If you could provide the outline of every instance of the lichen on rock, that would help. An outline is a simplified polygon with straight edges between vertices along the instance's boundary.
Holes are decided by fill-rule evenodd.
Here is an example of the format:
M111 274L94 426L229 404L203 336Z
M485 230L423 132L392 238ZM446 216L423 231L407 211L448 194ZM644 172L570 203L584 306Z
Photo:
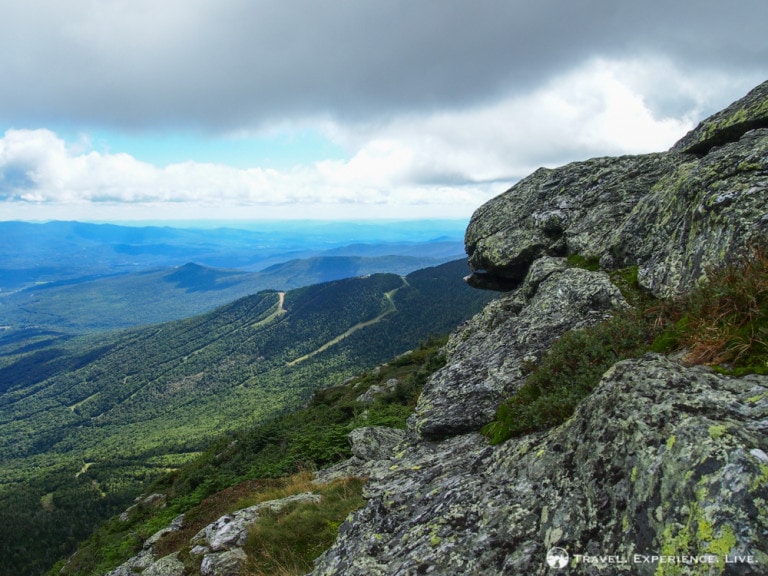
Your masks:
M555 169L541 169L475 211L465 237L473 286L508 291L452 334L445 348L447 363L428 380L409 423L407 440L365 462L367 504L341 526L336 544L317 560L314 575L509 574L553 574L545 559L549 548L560 547L570 555L569 574L766 574L768 566L768 376L729 377L705 367L686 366L674 358L652 354L614 364L566 423L492 447L477 431L493 417L498 402L518 389L528 371L564 332L596 323L627 304L606 273L569 268L564 257L576 254L607 269L637 267L639 284L662 298L687 293L713 269L744 257L751 245L768 239L768 82L704 122L666 153L587 160Z
M628 305L605 273L565 267L563 259L542 258L533 266L520 290L488 306L485 311L470 321L451 337L447 347L447 364L430 378L426 384L413 414L409 419L409 432L416 437L435 439L478 430L492 419L500 401L520 387L526 375L526 365L542 355L556 338L569 330L582 328L605 319L611 311Z
M557 428L492 447L476 434L456 436L438 443L419 442L406 449L386 472L370 479L366 492L368 504L343 526L336 544L318 562L314 575L477 574L549 574L544 555L553 545L566 549L572 556L616 555L628 563L602 567L600 574L654 574L660 563L636 561L636 556L688 556L715 555L722 565L726 554L748 556L757 563L739 564L739 574L763 574L768 550L768 516L764 515L768 488L762 454L768 446L764 433L768 402L749 400L768 390L768 377L727 378L700 367L688 368L662 356L650 355L616 364L569 422ZM571 574L590 574L595 566L577 562ZM714 439L709 431L714 424L729 431Z

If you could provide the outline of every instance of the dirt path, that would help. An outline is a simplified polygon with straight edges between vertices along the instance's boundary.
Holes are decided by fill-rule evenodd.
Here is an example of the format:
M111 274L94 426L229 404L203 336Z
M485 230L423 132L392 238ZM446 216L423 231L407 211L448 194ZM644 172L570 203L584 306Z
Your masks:
M394 301L394 296L398 290L408 285L406 279L402 277L403 285L384 294L386 308L383 312L373 319L356 324L340 335L327 342L315 350L286 364L288 366L293 366L310 358L326 350L357 331L368 326L378 323L385 317L397 311Z

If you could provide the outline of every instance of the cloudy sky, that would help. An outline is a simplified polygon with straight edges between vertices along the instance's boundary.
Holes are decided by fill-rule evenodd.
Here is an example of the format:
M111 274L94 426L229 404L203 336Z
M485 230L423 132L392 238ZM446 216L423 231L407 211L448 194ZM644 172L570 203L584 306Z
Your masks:
M0 17L0 219L48 220L336 218L468 218L478 206L539 166L555 166L589 157L665 150L701 119L728 104L768 77L768 3L764 0L642 0L213 0L1 0Z

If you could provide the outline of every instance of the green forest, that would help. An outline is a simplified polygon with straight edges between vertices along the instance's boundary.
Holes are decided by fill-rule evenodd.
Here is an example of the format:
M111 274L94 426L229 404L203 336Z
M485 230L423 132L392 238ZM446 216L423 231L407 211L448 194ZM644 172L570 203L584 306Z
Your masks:
M0 357L0 556L4 566L29 566L29 574L39 574L68 553L100 523L126 507L149 482L192 461L221 435L252 427L307 404L315 390L335 386L354 375L412 349L432 335L446 333L479 310L494 294L473 290L462 283L466 262L459 261L405 275L379 274L319 284L282 293L268 291L245 297L202 316L118 333L67 339L44 332Z

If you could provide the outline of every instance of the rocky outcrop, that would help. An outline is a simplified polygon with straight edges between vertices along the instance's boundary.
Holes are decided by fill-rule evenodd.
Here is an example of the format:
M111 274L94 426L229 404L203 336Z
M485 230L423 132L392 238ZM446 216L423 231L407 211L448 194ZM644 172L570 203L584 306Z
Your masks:
M542 256L576 254L599 261L605 269L639 265L641 283L658 295L667 296L686 291L711 268L723 263L724 258L740 256L751 242L768 234L768 219L764 211L768 201L768 166L768 81L725 110L709 118L666 153L595 159L571 164L553 170L540 169L476 211L469 224L465 239L472 274L468 281L477 288L510 289L517 287L533 261Z
M497 574L551 574L545 552L557 546L571 554L571 574L628 574L697 573L684 559L707 557L718 573L764 574L768 559L768 443L765 434L768 423L768 377L727 378L702 367L688 368L664 357L649 356L616 364L569 422L547 433L536 434L493 447L477 434L457 436L438 443L420 442L392 457L389 466L370 480L366 490L369 503L341 528L338 541L318 562L314 575ZM616 563L594 564L600 556L611 556ZM652 557L664 556L669 568Z
M428 380L402 441L336 466L333 472L368 476L367 505L340 527L338 542L317 561L313 575L380 575L691 574L766 574L768 565L768 376L727 377L704 367L687 367L675 359L653 354L615 364L567 423L492 447L477 431L491 419L501 399L519 388L527 371L562 333L598 322L626 303L606 273L569 268L564 257L575 253L607 270L637 265L639 282L661 297L685 293L711 269L742 256L752 243L768 238L768 86L767 82L724 111L703 122L667 153L596 159L538 171L477 210L466 232L472 286L509 291L453 333L446 347L447 364Z
M670 296L687 290L704 277L708 270L743 256L752 242L768 237L768 128L747 132L737 141L712 150L702 158L689 158L655 185L618 227L609 250L615 266L640 265L640 283L660 296Z
M640 156L627 156L616 158L601 158L573 163L557 169L539 169L506 192L488 202L475 212L465 234L466 249L473 274L469 279L470 284L479 288L508 289L516 288L525 276L531 263L544 255L563 256L573 253L599 258L611 244L617 224L627 218L635 206L663 176L674 170L683 160L679 155L651 154Z
M246 541L249 528L258 522L264 509L277 512L287 505L299 502L319 502L321 496L308 492L262 503L236 511L221 517L201 530L191 539L187 548L189 557L196 561L201 576L240 576L246 574L247 555L242 548ZM182 528L185 519L183 515L178 517L167 527L159 531L144 542L142 551L105 576L134 576L138 574L156 576L182 576L188 572L177 552L157 559L154 549L155 545L165 536Z
M768 82L764 82L752 90L743 98L735 102L722 111L706 119L674 145L673 151L702 155L706 154L714 147L737 141L748 131L760 128L768 128Z
M611 310L627 305L619 290L610 282L607 274L566 267L564 259L542 258L534 263L521 289L512 295L493 302L481 313L453 334L447 347L447 365L436 373L425 386L415 411L409 420L409 430L413 436L432 440L478 430L492 419L501 400L516 390L526 378L526 366L534 364L556 339L566 331L584 327L605 319Z

